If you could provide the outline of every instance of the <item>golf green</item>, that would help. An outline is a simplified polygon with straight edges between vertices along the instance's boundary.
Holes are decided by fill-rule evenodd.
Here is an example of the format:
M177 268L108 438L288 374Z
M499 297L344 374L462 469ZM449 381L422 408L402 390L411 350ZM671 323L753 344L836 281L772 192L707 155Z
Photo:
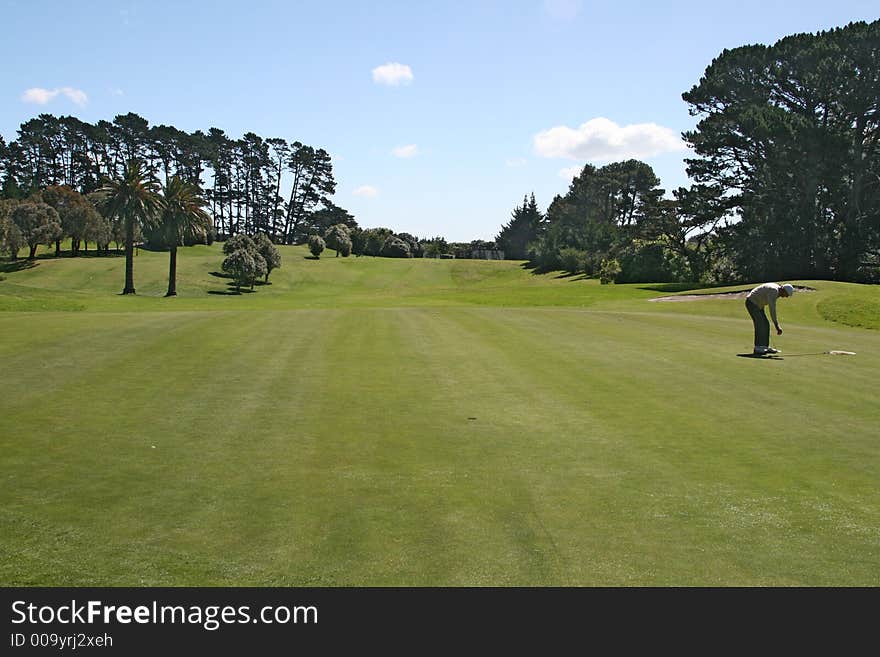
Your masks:
M736 358L751 349L751 323L740 299L727 297L654 304L674 286L612 285L555 274L536 275L515 262L333 258L309 259L303 247L282 247L283 265L266 284L237 296L218 273L222 255L218 245L180 250L178 298L163 299L168 254L140 251L135 264L136 297L122 297L122 258L44 258L29 267L6 262L0 289L0 463L0 585L331 585L516 585L875 586L880 584L880 406L876 380L880 369L879 288L822 281L797 281L815 289L779 302L781 360ZM853 350L855 356L825 355L831 349Z

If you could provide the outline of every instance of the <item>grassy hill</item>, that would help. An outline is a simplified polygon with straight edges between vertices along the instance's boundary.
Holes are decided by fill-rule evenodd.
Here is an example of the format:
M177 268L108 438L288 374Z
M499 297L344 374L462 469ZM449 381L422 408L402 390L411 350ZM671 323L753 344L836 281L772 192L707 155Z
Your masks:
M876 374L880 369L880 288L819 281L798 281L816 289L779 302L784 360L737 358L751 348L751 324L740 299L721 298L665 303L648 301L680 287L658 285L610 285L556 274L534 275L516 262L310 258L301 247L282 247L283 267L253 293L231 295L226 279L216 276L223 256L218 245L181 250L177 298L163 299L168 254L140 251L135 266L136 297L122 297L122 258L39 259L31 268L0 261L0 356L4 374L0 405L0 585L880 585L880 450ZM805 355L832 349L856 351L856 357Z

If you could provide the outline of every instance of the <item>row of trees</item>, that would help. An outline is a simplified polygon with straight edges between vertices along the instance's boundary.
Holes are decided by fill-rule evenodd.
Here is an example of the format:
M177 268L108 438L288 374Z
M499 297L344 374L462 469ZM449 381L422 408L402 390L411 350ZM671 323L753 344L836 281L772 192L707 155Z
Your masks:
M134 247L142 230L150 230L169 252L169 270L167 296L176 296L177 266L177 252L180 245L206 241L211 228L211 218L205 210L206 202L197 185L174 173L163 185L145 172L141 160L135 159L126 165L120 177L106 180L102 186L85 196L65 185L54 185L32 194L26 199L0 199L0 250L15 259L22 248L29 248L29 259L34 260L39 245L55 246L55 256L61 256L61 240L70 237L72 257L78 255L80 247L94 241L99 252L108 252L111 240L125 244L125 282L123 294L135 294L133 267Z
M322 231L334 224L353 222L353 216L330 200L336 188L330 155L323 149L280 138L264 138L250 131L238 140L217 128L189 133L168 125L150 126L147 120L133 112L91 124L74 117L42 114L20 125L16 139L7 144L0 135L0 197L22 199L51 186L65 186L84 195L97 191L104 179L122 179L129 162L141 160L144 171L167 184L174 175L201 187L214 220L214 228L222 239L242 232L251 235L262 232L278 243L302 242L311 231Z
M534 194L524 197L522 205L516 207L509 222L503 226L496 240L508 258L529 260L540 270L564 270L573 273L584 273L622 282L688 280L707 274L710 258L709 232L693 233L691 225L680 217L678 200L665 199L659 180L649 165L636 159L600 167L587 165L572 181L566 195L556 195L545 213L539 210Z
M747 46L725 51L710 64L700 82L683 95L692 115L701 117L696 129L683 135L695 155L685 161L693 186L675 190L668 199L649 165L633 160L600 167L586 165L563 196L556 196L543 214L533 196L525 198L495 239L510 258L531 260L538 267L612 276L621 281L660 281L689 280L718 281L798 278L826 278L860 281L880 280L880 20L819 33L789 36L772 46Z

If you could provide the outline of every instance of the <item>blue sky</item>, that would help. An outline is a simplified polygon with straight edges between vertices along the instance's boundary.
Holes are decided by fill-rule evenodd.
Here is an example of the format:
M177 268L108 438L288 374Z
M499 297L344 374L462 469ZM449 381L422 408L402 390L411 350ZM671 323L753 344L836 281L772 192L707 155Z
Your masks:
M534 192L542 210L568 187L569 177L583 166L636 157L650 163L667 190L688 184L679 135L696 124L681 98L723 49L754 43L770 44L789 34L835 28L851 21L880 19L878 3L849 0L826 1L652 2L569 0L406 2L260 1L240 2L90 1L0 0L0 62L0 133L11 142L20 124L40 113L71 114L90 122L133 111L155 124L167 123L188 131L219 127L235 138L250 130L264 137L282 137L327 149L333 156L337 188L333 201L353 213L362 227L384 226L423 237L441 235L454 242L493 238L525 195Z

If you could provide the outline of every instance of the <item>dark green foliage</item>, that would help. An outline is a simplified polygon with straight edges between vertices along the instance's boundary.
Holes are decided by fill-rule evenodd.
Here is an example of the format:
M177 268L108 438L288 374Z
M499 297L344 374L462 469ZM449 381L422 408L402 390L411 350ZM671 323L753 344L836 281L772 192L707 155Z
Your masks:
M541 230L541 225L544 218L537 205L533 192L530 197L524 197L522 206L516 207L513 211L511 221L503 226L500 232L496 237L498 248L504 251L506 259L522 260L530 258L529 245L537 239Z
M17 139L8 144L0 140L0 197L21 199L50 186L65 185L83 194L94 192L105 178L118 179L124 175L127 163L136 159L148 164L146 173L166 183L175 175L201 186L203 174L208 173L211 181L204 193L219 235L225 237L242 232L249 234L264 231L276 242L302 241L316 226L322 231L331 224L342 223L352 227L356 225L353 215L329 201L336 188L330 155L322 149L278 138L264 138L249 131L240 139L230 138L219 128L189 133L168 125L150 126L146 119L133 112L91 124L75 118L42 114L20 125ZM150 244L159 245L160 237L143 225ZM290 184L290 190L282 190L282 181Z
M419 243L422 249L423 257L437 258L444 254L448 253L448 244L444 237L437 236L427 240L423 240Z
M412 257L409 245L407 242L394 235L390 235L386 239L379 254L384 257L397 258L407 258Z
M621 272L621 267L619 262L616 259L610 258L602 261L599 270L599 276L601 284L606 284L615 282L616 278Z
M396 237L406 243L409 249L410 256L418 258L423 257L424 253L423 248L418 238L408 233L405 232L401 233L397 233Z
M668 247L662 240L645 240L637 239L617 252L617 259L620 269L614 277L615 282L620 283L653 282L678 282L691 280L695 278L690 272L687 261L684 257Z
M11 213L11 221L18 229L21 239L29 248L29 259L34 259L37 247L41 245L51 245L62 233L60 218L54 208L43 202L26 201L17 204Z
M139 228L151 226L158 221L162 208L162 201L158 182L145 170L141 161L133 158L126 165L122 177L106 181L99 191L105 214L118 220L124 228L125 254L126 259L125 272L125 284L122 294L136 294L133 279L133 266L135 235ZM132 144L130 148L135 149L136 144Z
M98 241L105 246L110 242L109 236L110 230L109 222L99 214L92 203L87 198L65 185L49 186L41 192L41 198L58 212L62 230L56 241L56 255L60 255L60 242L63 237L69 237L71 241L71 256L77 256L83 241Z
M187 243L204 242L212 221L204 209L205 201L201 195L201 191L196 184L182 179L175 173L163 188L162 207L158 231L164 243L169 249L169 272L167 297L176 296L176 268L178 247Z
M508 257L527 257L539 270L577 269L577 252L586 253L584 270L591 274L603 260L618 260L622 269L616 280L695 280L721 282L744 279L834 278L861 281L880 280L880 121L876 105L880 90L880 21L853 23L827 32L790 35L771 46L753 45L723 51L709 66L699 83L683 95L692 115L700 118L696 129L683 135L695 154L686 161L694 186L677 190L667 199L649 165L633 160L602 166L586 165L563 196L554 197L542 221L534 201L526 198L496 238Z
M11 214L14 208L18 205L18 201L12 200L0 199L0 253L7 253L12 259L16 259L18 252L25 244L23 236L17 225L12 221Z
M324 251L326 245L324 239L319 235L310 235L308 238L308 247L310 251L315 258L319 258L321 253Z
M268 278L269 270L268 263L260 252L257 242L262 241L259 235L256 241L245 235L241 234L231 238L224 243L223 251L227 256L221 265L222 270L232 275L238 290L244 285L248 285L253 289L256 279L261 276ZM278 262L280 267L280 256Z
M880 86L880 21L869 23L856 23L822 33L789 35L772 46L748 46L723 51L709 66L700 82L682 96L690 105L691 115L702 117L695 130L684 135L697 156L688 160L688 174L699 183L701 199L705 207L715 206L715 218L730 217L739 221L720 232L721 242L740 276L750 279L813 278L864 279L868 274L871 260L880 250L880 126L877 109Z
M376 256L380 255L385 241L393 232L387 228L372 228L364 230L365 240L363 253L366 255Z
M368 236L367 232L360 228L356 227L351 230L351 244L352 242L351 252L358 256L363 255L365 250Z
M272 270L276 269L281 267L281 256L279 251L266 234L260 232L254 239L254 243L256 250L263 258L266 264L265 282L267 281Z
M559 251L559 263L562 270L574 274L586 272L588 268L588 253L583 250L570 247L565 247Z
M357 227L357 223L353 215L343 208L337 206L327 199L322 200L324 207L312 212L309 217L309 228L324 234L326 240L326 232L332 227L336 225L341 225L348 229L349 233ZM328 248L335 248L330 246L328 242Z
M256 246L253 239L244 234L238 234L228 239L223 245L222 250L225 255L230 255L236 251L243 250L255 252L257 251Z
M249 285L252 289L255 281L258 277L266 275L267 269L265 260L257 252L243 249L230 253L224 260L221 265L221 269L232 276L238 291L244 286Z
M351 234L349 227L344 224L336 224L329 227L324 234L323 238L327 247L336 251L337 257L345 252L345 256L349 255L352 247Z
M531 201L514 213L517 225L526 226L526 218L531 217L537 237L525 246L531 261L542 270L564 269L568 271L581 271L592 274L602 260L611 256L641 234L656 232L663 217L661 199L663 192L650 166L634 159L624 162L613 163L600 168L587 164L578 176L574 178L566 195L555 197L548 208L545 219L539 222Z

